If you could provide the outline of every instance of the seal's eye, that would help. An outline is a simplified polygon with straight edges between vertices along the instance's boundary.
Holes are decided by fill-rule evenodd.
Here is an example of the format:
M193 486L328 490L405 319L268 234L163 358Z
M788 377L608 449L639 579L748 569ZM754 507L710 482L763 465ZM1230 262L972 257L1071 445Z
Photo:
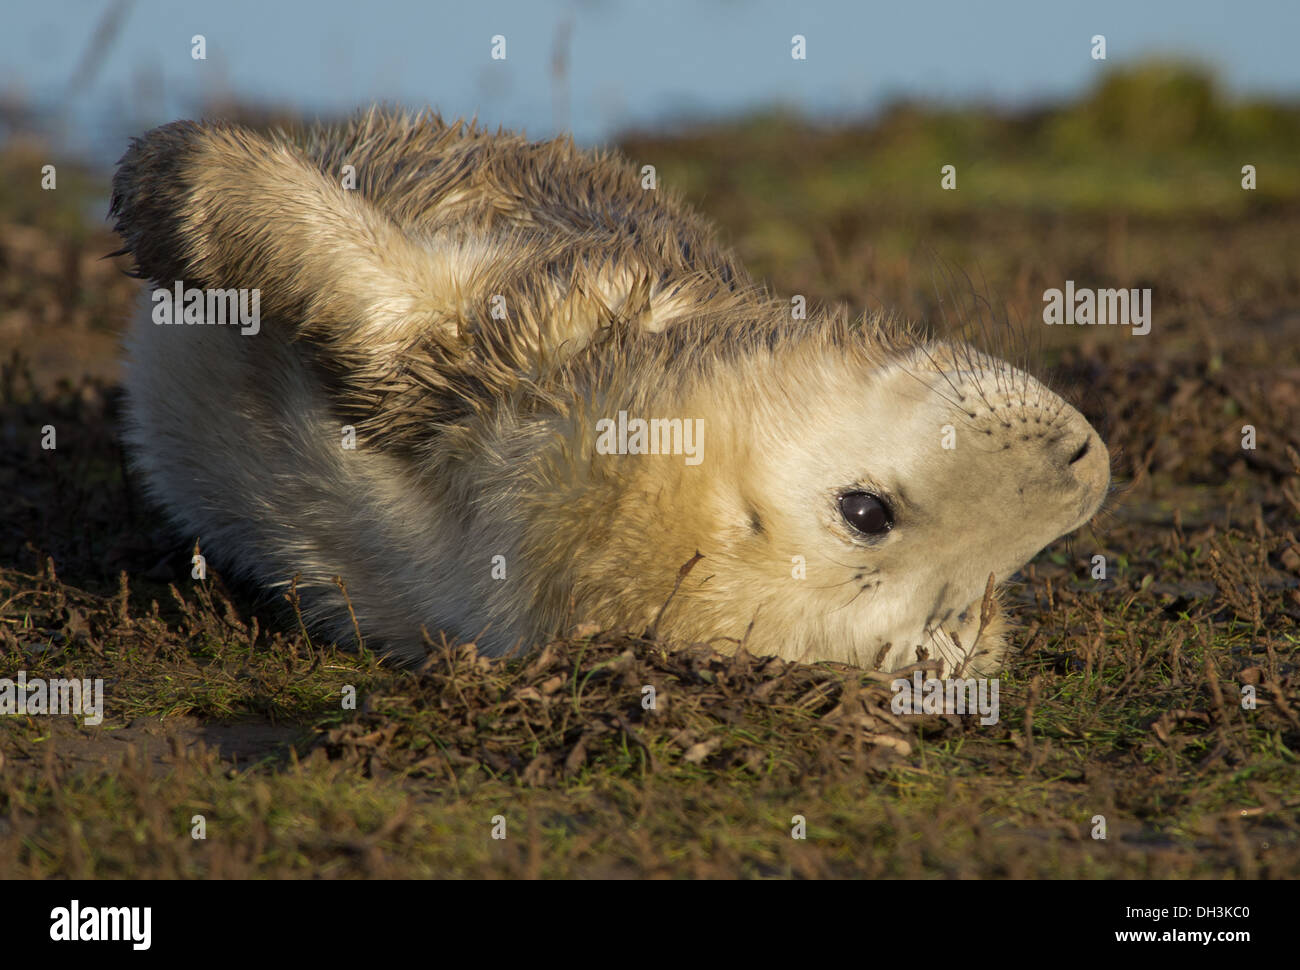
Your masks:
M851 492L842 495L839 502L841 513L846 522L858 532L865 535L879 535L887 532L893 527L893 516L888 506L876 496L866 492Z

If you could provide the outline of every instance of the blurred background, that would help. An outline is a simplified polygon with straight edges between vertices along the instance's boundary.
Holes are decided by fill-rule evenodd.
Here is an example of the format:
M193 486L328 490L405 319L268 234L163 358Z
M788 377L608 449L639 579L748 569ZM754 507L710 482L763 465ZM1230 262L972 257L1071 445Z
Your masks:
M55 0L49 3L10 5L0 39L0 82L7 124L36 125L101 158L115 158L126 132L240 102L311 117L340 114L375 100L434 106L449 116L472 115L543 138L570 128L581 143L609 142L625 130L709 121L778 108L814 121L857 121L898 100L1025 107L1076 98L1094 86L1105 68L1172 56L1202 64L1230 97L1293 97L1300 88L1300 13L1292 0L1193 0L1136 4L1121 0L1097 0L1086 4L918 2L894 5L847 0L662 0L490 0L475 3L323 0L306 3L236 0L202 3L161 0ZM1106 36L1106 60L1093 60L1091 37ZM806 58L791 58L791 36L806 37ZM204 37L206 59L194 60L191 38ZM505 37L504 57L492 57L494 36Z

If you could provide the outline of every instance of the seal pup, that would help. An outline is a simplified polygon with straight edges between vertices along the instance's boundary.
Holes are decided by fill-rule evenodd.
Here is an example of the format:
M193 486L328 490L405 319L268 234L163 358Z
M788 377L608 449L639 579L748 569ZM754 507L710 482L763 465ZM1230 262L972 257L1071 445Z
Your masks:
M271 589L297 581L308 623L343 643L358 629L371 645L401 662L424 657L424 630L474 640L485 654L502 655L583 623L655 633L669 643L702 642L806 661L832 660L889 671L928 657L973 675L997 671L1007 650L1006 623L985 586L1004 581L1048 543L1090 520L1110 482L1108 451L1085 417L1024 371L961 343L930 339L887 315L852 321L843 309L815 308L803 320L751 278L700 217L615 155L579 151L569 138L539 143L429 116L373 110L340 127L264 135L232 124L172 122L133 141L114 176L111 214L140 275L155 284L127 332L125 441L149 491L181 531L226 566ZM213 320L211 293L251 295L255 313L224 327Z

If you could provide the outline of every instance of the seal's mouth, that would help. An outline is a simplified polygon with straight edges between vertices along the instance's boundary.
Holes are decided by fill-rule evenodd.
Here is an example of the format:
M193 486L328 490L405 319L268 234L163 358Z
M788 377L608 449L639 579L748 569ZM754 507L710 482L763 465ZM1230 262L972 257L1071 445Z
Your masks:
M984 614L986 598L989 598L990 622L996 611L996 600L986 594L982 594L960 610L949 614L946 618L938 623L928 627L932 635L943 638L961 652L973 654L978 646L981 618Z

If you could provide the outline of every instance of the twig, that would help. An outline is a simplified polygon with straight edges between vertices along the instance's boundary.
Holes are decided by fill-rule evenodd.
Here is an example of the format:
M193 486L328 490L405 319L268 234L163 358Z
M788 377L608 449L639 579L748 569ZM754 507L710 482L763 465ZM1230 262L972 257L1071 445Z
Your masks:
M664 613L672 601L685 578L693 568L704 556L697 550L691 558L679 568L674 586L672 590L658 612L647 632L647 636L652 639L656 639L660 621Z

